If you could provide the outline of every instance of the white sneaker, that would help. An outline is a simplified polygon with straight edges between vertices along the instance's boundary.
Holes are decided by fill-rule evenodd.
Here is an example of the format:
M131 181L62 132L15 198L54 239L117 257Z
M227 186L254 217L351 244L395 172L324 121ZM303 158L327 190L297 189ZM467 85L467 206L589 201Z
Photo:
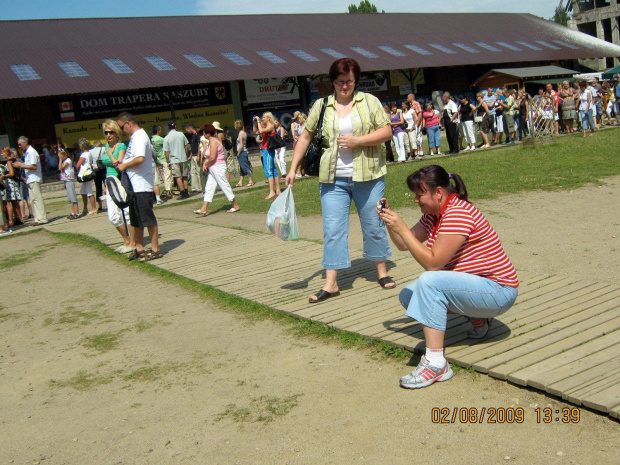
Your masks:
M414 389L426 387L436 382L447 381L453 377L453 372L448 362L446 361L445 366L441 368L432 367L424 355L422 357L419 364L410 374L405 376L400 379L400 386L409 389Z
M476 150L476 147L471 147L468 149L472 151Z
M463 149L463 151L469 151L470 149L469 145L467 148Z

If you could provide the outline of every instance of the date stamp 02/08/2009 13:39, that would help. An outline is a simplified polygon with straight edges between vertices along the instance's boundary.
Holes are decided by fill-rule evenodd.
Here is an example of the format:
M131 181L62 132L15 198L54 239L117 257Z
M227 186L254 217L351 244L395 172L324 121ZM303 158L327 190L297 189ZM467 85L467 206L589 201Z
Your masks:
M528 416L524 408L520 407L455 407L451 408L447 407L435 407L431 409L431 422L437 424L447 424L462 423L479 424L483 423L490 424L522 424L528 421ZM559 423L564 424L575 424L580 422L580 409L575 407L566 407L559 409L548 407L542 408L538 407L532 410L533 415L532 419L541 424Z

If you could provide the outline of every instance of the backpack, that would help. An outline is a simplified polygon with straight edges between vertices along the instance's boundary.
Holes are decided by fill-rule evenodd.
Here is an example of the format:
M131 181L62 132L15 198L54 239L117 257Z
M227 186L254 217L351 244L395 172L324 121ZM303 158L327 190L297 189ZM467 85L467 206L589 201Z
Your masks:
M232 141L228 138L224 138L223 144L226 151L230 151L233 147Z
M113 201L121 210L129 206L133 201L135 196L131 182L128 175L124 170L120 174L120 179L115 176L107 176L105 182L107 191Z

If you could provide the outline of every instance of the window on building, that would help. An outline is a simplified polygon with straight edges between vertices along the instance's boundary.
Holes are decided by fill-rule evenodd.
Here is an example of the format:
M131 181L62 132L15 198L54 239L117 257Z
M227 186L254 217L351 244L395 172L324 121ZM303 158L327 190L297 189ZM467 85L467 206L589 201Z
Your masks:
M70 61L68 62L59 62L58 64L69 77L81 77L88 76L88 74L79 64L74 61Z
M31 65L25 64L18 65L10 65L10 67L14 73L15 73L19 80L32 80L41 79L41 78L32 67Z
M185 54L184 57L186 58L196 65L197 67L202 68L208 68L215 67L215 65L210 62L200 55L198 54Z
M112 59L102 59L102 62L108 66L114 73L118 74L122 74L133 73L134 71L126 65L123 61L119 59L114 58Z
M231 61L237 65L243 66L246 65L251 65L252 63L240 55L234 52L221 52L222 56L223 56Z
M176 68L160 56L148 56L150 57L145 57L146 60L157 69L161 71L175 70Z
M287 63L286 62L286 61L272 52L268 51L257 51L256 53L262 57L275 64Z

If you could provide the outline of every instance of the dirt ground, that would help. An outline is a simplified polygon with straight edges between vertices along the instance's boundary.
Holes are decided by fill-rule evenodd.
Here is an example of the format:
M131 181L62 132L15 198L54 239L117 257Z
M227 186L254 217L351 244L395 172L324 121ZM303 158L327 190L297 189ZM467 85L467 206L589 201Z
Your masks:
M171 283L144 273L138 266L107 258L97 251L62 242L43 232L2 238L0 273L3 290L0 300L0 464L251 464L315 464L434 462L459 463L617 463L620 443L620 422L582 408L578 424L537 423L535 408L551 406L554 410L572 406L549 396L459 369L452 380L413 392L399 388L398 379L413 368L397 361L381 359L367 351L340 347L317 339L293 337L285 327L269 321L254 321L222 309ZM519 195L477 204L494 225L518 269L614 283L618 273L619 207L613 196L620 186L620 177L599 185L568 192ZM524 409L523 423L489 423L488 413L481 423L434 424L433 408L471 408L480 413L482 408ZM223 225L243 218L244 228L264 228L264 216L214 214L206 219ZM304 237L320 236L320 219L302 218L299 230ZM189 205L160 210L161 217L186 216ZM403 214L413 222L418 215L413 209Z

